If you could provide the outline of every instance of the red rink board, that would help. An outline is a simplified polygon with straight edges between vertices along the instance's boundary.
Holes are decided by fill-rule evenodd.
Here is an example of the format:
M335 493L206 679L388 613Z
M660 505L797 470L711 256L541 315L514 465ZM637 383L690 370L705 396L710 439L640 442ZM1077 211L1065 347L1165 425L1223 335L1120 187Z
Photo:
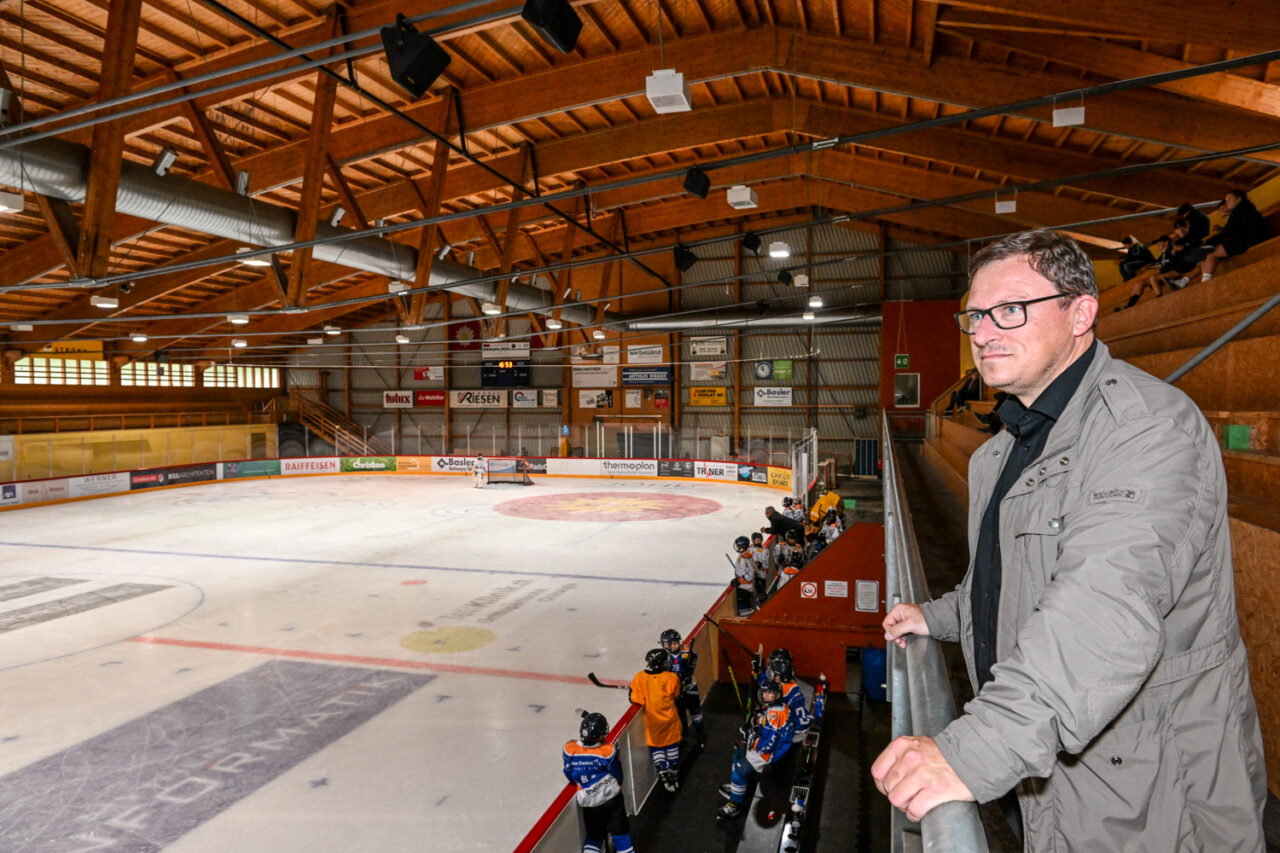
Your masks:
M588 492L528 497L500 503L494 508L500 513L517 517L542 520L619 522L644 521L685 518L712 513L722 509L722 505L714 500L687 496L622 492Z

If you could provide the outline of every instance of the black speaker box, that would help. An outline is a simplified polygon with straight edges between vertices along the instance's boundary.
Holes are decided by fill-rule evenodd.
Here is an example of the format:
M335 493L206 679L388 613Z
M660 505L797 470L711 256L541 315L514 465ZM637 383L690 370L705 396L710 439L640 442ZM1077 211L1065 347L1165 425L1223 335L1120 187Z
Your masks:
M417 32L409 24L397 24L381 28L381 35L391 77L414 98L420 98L451 62L451 56L427 34Z
M677 245L674 250L674 261L678 270L682 272L689 270L699 259L694 253L683 246Z
M708 194L710 186L710 179L703 171L696 166L689 168L686 174L683 186L685 191L701 199L705 199Z
M578 15L567 0L526 0L521 17L534 28L543 39L563 53L569 53L573 50L582 28L582 23Z

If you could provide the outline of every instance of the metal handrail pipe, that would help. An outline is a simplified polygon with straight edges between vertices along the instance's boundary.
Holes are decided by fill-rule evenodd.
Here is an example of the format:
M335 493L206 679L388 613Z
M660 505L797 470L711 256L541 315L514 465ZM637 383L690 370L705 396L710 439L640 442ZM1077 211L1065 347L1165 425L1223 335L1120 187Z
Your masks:
M1277 293L1232 327L1218 338L1206 346L1185 363L1166 377L1165 381L1171 384L1175 383L1181 378L1224 346L1251 325L1280 304L1280 293Z

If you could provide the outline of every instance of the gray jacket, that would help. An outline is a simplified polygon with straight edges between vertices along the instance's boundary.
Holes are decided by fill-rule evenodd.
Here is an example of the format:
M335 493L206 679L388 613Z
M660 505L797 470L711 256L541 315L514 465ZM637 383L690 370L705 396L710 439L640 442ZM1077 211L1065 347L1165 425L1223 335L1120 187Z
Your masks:
M1262 851L1261 817L1266 791L1261 735L1235 608L1225 477L1215 435L1194 403L1179 390L1111 356L1100 342L1093 363L1051 433L1042 456L1027 468L1000 505L1002 570L996 662L990 683L936 739L944 757L981 803L1017 787L1026 833L1027 851ZM922 606L931 636L961 642L975 689L969 592L979 524L1013 439L1003 432L982 445L970 459L970 571L956 590Z

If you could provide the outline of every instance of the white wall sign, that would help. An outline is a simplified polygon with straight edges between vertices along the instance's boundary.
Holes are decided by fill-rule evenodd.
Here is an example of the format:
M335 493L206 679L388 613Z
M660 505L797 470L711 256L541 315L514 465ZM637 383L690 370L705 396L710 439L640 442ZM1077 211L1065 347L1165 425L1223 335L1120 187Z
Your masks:
M504 390L485 389L479 390L449 391L449 401L451 408L484 408L499 407L504 408L508 406L508 392Z
M689 340L689 350L691 355L698 356L723 356L727 353L726 341L725 337L711 337L707 338L694 338Z
M753 397L755 406L792 406L792 388L784 387L756 386L753 390Z
M801 583L800 594L802 599L817 599L817 586L816 582L806 581Z
M661 364L663 360L663 345L627 345L627 359L629 364Z
M848 581L824 580L824 595L827 597L844 598L848 597Z
M689 365L691 381L721 381L727 377L727 362L706 362L698 363L694 362Z
M627 389L625 392L625 407L631 409L637 409L642 407L642 393L640 389Z
M609 388L618 386L618 367L606 365L576 365L571 367L572 375L572 385L576 388Z
M880 608L879 582L872 580L856 580L855 585L855 610L865 612L878 612Z
M512 392L512 408L536 408L538 405L538 391L531 389L514 389Z
M0 462L8 462L14 460L14 438L11 436L0 436Z
M616 345L605 345L600 347L600 351L602 355L602 362L605 364L611 364L615 365L620 363L620 348Z
M541 406L554 408L560 406L560 389L545 389L541 391Z
M530 341L508 341L482 342L482 359L487 360L496 360L515 359L526 360L530 358Z

